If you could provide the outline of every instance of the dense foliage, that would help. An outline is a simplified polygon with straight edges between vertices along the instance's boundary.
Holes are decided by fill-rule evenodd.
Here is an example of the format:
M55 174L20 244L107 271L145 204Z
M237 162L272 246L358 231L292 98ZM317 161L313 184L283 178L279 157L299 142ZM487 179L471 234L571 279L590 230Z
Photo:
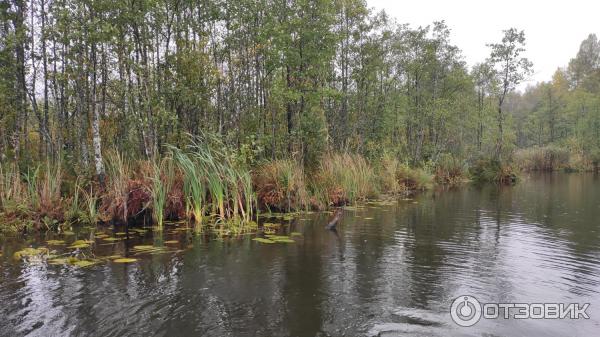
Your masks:
M360 154L371 160L390 156L412 166L435 165L449 156L472 164L483 157L503 163L512 157L515 147L557 145L579 155L582 162L597 163L600 158L600 46L595 34L586 39L568 67L557 71L552 81L528 88L523 94L514 91L531 73L533 64L523 57L525 33L512 28L505 31L503 40L490 44L490 57L469 70L458 48L450 43L450 30L442 21L419 29L395 22L382 13L373 13L362 0L229 1L213 0L190 1L40 0L11 0L0 2L0 153L3 162L17 162L22 170L46 159L61 160L69 174L106 173L106 152L120 152L130 159L162 158L169 150L167 145L186 147L189 134L215 133L251 167L275 159L292 159L309 169L318 168L324 153L347 152Z
M562 147L568 151L576 162L576 166L587 166L591 165L597 168L600 161L600 42L596 35L592 34L582 42L577 56L570 61L567 67L557 69L551 81L541 83L527 88L526 92L514 94L510 99L515 122L516 145L520 147L542 147L550 145Z

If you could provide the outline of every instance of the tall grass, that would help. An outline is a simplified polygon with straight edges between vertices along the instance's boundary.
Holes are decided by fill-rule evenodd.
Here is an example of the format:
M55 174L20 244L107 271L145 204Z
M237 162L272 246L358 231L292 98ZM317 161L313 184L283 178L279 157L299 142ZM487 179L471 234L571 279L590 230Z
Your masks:
M27 199L26 185L22 181L21 176L16 165L4 166L0 164L0 233L9 233L21 231L26 227L23 221L25 217L30 217Z
M152 176L150 177L151 183L150 191L152 203L151 207L153 218L159 229L163 228L165 216L164 216L169 193L174 181L175 175L175 170L172 158L165 158L160 163L152 162Z
M437 183L444 185L455 185L465 181L467 176L467 166L466 162L449 154L443 154L436 163L435 168L435 179Z
M253 221L259 208L290 212L309 208L318 209L360 202L378 196L381 192L396 193L431 188L434 177L427 170L411 168L392 156L384 156L379 163L373 164L358 154L330 154L323 157L318 166L307 170L293 160L277 160L264 163L253 172L240 159L236 151L229 151L217 135L204 134L190 139L189 145L182 149L170 145L167 156L163 160L137 162L134 167L119 152L106 155L107 178L105 188L95 191L93 183L84 188L81 180L77 179L70 198L61 198L62 173L60 165L31 169L21 176L14 166L0 166L0 212L6 214L8 208L16 219L34 217L38 223L54 223L66 215L68 219L94 224L97 220L126 222L142 214L151 214L156 225L161 229L167 219L189 219L194 221L195 227L200 232L206 225L223 232L240 233ZM438 163L437 170L444 172L444 182L463 173L463 163L450 158Z
M396 177L403 191L423 191L432 188L434 184L434 178L432 174L422 168L412 168L405 164L401 164L396 173Z
M401 164L399 160L393 156L388 154L385 154L379 163L378 172L378 178L381 189L382 192L390 194L397 194L403 192L404 190L399 181L397 177L397 174L401 166Z
M48 212L57 207L62 207L61 193L62 175L62 171L60 163L53 165L47 163L45 171L41 181L39 183L37 196L39 196L38 202L41 209Z
M0 209L12 207L21 203L26 196L25 187L21 180L20 174L16 165L12 165L4 167L0 164Z
M261 206L270 209L274 209L284 211L288 211L308 208L309 204L309 197L307 187L305 181L304 172L299 164L291 160L287 159L285 160L275 160L260 166L254 176L254 185L256 189Z
M98 197L95 195L92 186L89 191L82 189L83 197L84 195L84 200L85 210L83 219L86 223L91 224L95 224L98 220L98 211L97 207L98 201Z
M128 204L131 169L128 161L118 152L114 152L107 155L107 178L106 189L103 194L102 199L102 212L111 219L119 219L124 222L127 221L129 212L128 208Z
M471 166L470 171L471 178L475 181L480 182L488 182L500 184L511 184L517 181L518 177L514 168L511 164L504 163L491 159L479 159Z
M516 151L514 158L515 162L519 168L525 171L553 171L561 169L568 169L570 162L570 154L568 150L557 146L549 145L550 146L526 148Z
M88 224L95 224L98 220L98 197L94 192L92 184L89 188L89 191L82 186L83 179L77 176L70 201L70 207L66 214L66 218L69 220L82 222Z
M44 224L46 228L56 228L64 219L68 206L61 196L62 176L60 163L47 163L44 170L39 166L34 169L28 169L25 174L20 174L16 165L6 168L0 167L0 209L3 218L18 222L31 222L37 227ZM16 226L21 228L24 226Z
M423 191L432 188L434 184L434 176L427 170L423 168L411 168L407 163L402 163L395 157L389 155L385 155L380 162L378 169L378 178L381 185L381 190L386 193L392 194L407 193L413 191Z
M254 217L254 208L257 207L257 198L255 193L253 189L252 182L251 173L248 171L244 171L239 174L239 180L238 201L240 204L240 210L242 214L242 218L246 221L251 221Z
M327 204L339 205L348 203L352 203L372 197L377 196L378 192L378 188L374 169L366 161L362 156L353 154L334 154L324 158L321 163L318 177L316 179L327 188Z
M173 156L179 168L182 170L184 183L183 187L186 209L186 214L194 220L197 225L201 225L205 210L205 198L206 192L205 181L197 164L188 155L176 147L170 147Z
M210 216L216 216L219 223L226 224L232 219L240 219L245 222L251 220L256 203L256 198L252 187L250 171L241 164L236 162L234 154L226 152L226 147L217 135L210 134L204 134L191 138L190 144L184 151L172 146L169 147L177 165L183 174L186 208L193 217L197 225L201 224L204 216L208 212Z
M28 168L27 173L23 174L23 178L25 182L26 190L25 199L28 203L30 207L34 209L38 209L39 205L38 184L38 179L40 167L39 166L34 169Z

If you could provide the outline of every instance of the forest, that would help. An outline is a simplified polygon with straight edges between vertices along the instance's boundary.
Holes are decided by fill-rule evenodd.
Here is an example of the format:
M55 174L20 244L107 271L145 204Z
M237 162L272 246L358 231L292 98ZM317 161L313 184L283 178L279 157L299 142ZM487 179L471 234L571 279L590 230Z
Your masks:
M520 170L597 170L600 159L600 42L594 33L583 40L579 52L549 80L520 90L535 68L526 55L526 32L508 26L499 41L489 41L489 57L474 65L467 65L459 47L452 44L451 28L441 21L422 28L399 23L382 12L374 12L363 0L229 0L1 0L0 9L0 220L17 225L28 219L30 227L55 228L70 218L126 221L147 209L158 223L171 218L190 218L201 224L204 217L250 220L255 209L298 210L350 203L376 195L423 189L436 184L450 184L467 179L501 182L514 181Z

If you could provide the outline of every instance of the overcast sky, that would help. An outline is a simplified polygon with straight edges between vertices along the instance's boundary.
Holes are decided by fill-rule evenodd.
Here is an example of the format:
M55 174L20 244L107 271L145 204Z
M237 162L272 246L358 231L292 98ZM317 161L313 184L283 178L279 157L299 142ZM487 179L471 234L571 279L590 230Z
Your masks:
M531 82L550 80L556 68L566 66L571 58L575 56L581 43L591 32L600 35L600 0L499 0L495 1L477 0L367 0L368 5L378 10L385 9L389 16L394 18L400 23L408 23L412 26L426 26L434 21L445 20L452 32L451 41L461 49L469 66L484 59L490 54L486 43L499 41L502 36L502 30L511 27L525 30L527 42L527 56L534 64L534 73Z

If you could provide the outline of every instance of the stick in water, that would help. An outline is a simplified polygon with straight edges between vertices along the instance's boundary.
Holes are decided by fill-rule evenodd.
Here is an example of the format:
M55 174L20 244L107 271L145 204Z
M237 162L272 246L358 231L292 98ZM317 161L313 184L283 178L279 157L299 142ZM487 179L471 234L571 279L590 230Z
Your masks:
M341 209L337 208L339 209L336 209L335 214L332 220L327 224L326 228L330 230L331 230L335 229L337 224L341 218L343 213Z

